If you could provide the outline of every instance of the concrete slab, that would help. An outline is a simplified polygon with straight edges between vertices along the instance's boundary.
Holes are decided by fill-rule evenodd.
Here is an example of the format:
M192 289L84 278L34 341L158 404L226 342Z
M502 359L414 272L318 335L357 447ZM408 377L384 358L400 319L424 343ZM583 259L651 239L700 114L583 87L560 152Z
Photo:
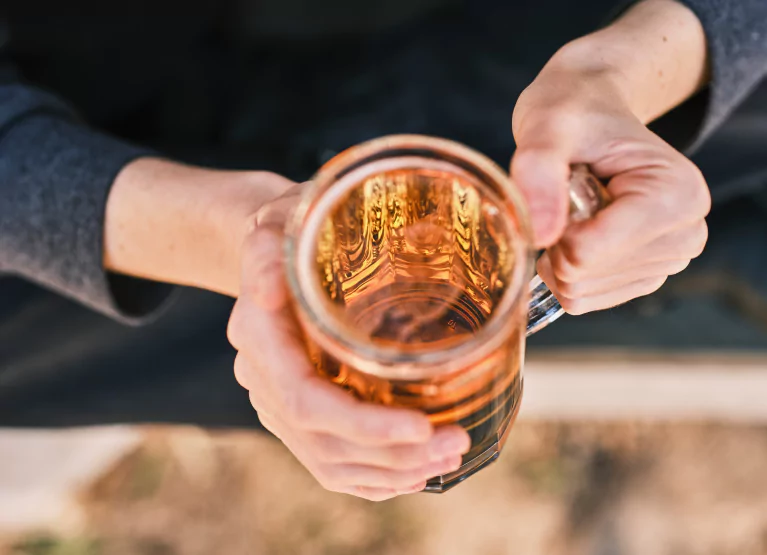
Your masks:
M561 351L554 354L529 357L525 370L525 390L519 419L558 420L592 420L707 421L752 424L767 424L767 356L763 353L718 353L682 354L654 353L642 354L635 351Z
M0 533L37 529L58 529L76 526L80 517L75 498L77 492L108 469L118 460L138 445L142 436L138 429L127 427L106 427L70 430L28 430L0 429Z

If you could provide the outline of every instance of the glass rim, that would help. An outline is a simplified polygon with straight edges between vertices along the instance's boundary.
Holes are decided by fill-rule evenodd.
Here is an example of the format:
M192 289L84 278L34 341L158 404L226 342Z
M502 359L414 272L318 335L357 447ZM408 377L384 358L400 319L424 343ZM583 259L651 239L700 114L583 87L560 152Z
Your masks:
M450 140L420 135L394 135L379 138L351 147L323 165L312 180L286 227L285 253L288 284L306 331L321 349L358 369L362 363L366 372L389 378L435 375L466 364L468 359L479 360L500 346L507 337L507 331L516 323L513 316L523 302L527 308L527 296L534 258L530 240L531 235L526 206L507 173L486 156L464 145ZM511 208L510 215L516 216L510 224L509 235L517 238L515 249L516 260L511 281L489 319L474 335L447 347L429 350L427 344L423 349L411 350L377 344L358 332L351 323L339 316L339 311L312 273L317 247L316 234L328 213L337 205L338 200L369 176L396 169L426 169L430 166L448 167L452 173L469 177L471 182L478 183L494 196L493 203Z

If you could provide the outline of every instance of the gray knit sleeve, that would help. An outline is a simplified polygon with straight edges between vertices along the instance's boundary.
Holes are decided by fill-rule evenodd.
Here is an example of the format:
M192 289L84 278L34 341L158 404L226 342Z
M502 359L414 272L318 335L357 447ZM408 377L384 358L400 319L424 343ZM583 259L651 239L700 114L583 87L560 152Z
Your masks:
M103 232L106 202L111 185L118 172L129 162L150 152L87 128L64 102L49 94L18 82L7 67L0 75L0 273L13 274L37 283L125 323L136 324L154 316L168 297L170 286L107 274L103 268Z
M650 128L678 149L690 153L694 152L749 95L767 75L767 0L677 0L691 9L700 19L706 35L709 61L711 68L711 81L705 89L669 113L651 124ZM629 6L635 4L636 0L620 2L613 15L619 14Z
M711 85L698 101L705 105L705 110L696 133L690 138L691 148L700 145L767 75L767 0L680 0L699 17L706 34L712 73Z

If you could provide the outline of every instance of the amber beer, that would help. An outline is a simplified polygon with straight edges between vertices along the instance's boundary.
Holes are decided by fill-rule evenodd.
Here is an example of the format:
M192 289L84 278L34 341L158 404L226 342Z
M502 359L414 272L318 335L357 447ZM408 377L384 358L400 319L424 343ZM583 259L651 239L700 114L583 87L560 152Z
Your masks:
M362 400L387 405L417 409L426 413L435 425L457 424L468 430L473 444L458 472L430 479L426 491L443 492L496 459L520 405L525 338L528 326L529 280L534 262L524 205L506 175L484 156L455 143L426 137L402 136L383 138L354 148L330 161L320 170L288 229L287 270L299 317L308 336L310 353L319 373ZM544 309L539 326L552 319L551 297L538 305Z

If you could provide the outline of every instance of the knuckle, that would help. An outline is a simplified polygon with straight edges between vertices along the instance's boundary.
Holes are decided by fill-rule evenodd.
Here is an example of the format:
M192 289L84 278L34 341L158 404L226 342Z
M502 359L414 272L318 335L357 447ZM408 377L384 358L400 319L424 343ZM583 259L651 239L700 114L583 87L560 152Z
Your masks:
M252 370L250 365L246 359L240 354L238 354L235 359L234 364L234 375L237 382L240 386L247 390L251 390L251 374Z
M512 131L518 140L522 134L527 135L534 130L536 136L559 136L565 133L569 133L579 125L582 117L582 110L577 102L573 101L570 97L559 97L543 104L539 100L540 96L534 83L523 90L518 97L512 117Z
M583 300L579 299L572 299L564 297L559 299L562 307L568 314L575 315L580 315L584 314L588 312L586 304Z
M572 270L582 275L585 268L594 265L599 258L600 254L599 248L592 242L585 239L579 234L570 234L563 238L558 246L562 256L567 262ZM569 281L576 281L574 278ZM573 278L573 275L567 277ZM555 276L557 271L555 268ZM566 276L562 276L562 280Z
M707 215L711 207L711 197L709 189L705 179L701 171L692 161L683 156L683 163L680 170L680 177L684 185L685 201L695 215L701 217Z
M325 489L332 492L339 492L343 491L344 485L340 479L342 476L340 475L336 466L322 463L310 465L307 465L311 473L320 485Z
M692 244L692 254L691 258L698 258L703 252L707 243L709 234L707 225L705 221L701 221L696 227L693 235Z
M271 184L282 181L287 181L285 177L278 174L274 172L266 170L259 170L255 171L251 177L255 182L265 182Z
M662 276L664 277L651 278L644 280L640 283L639 290L640 296L644 296L649 295L656 292L664 285L668 278L668 276Z
M429 471L429 466L423 466L415 470L401 471L394 477L392 481L394 489L402 490L410 488L415 484L427 479L434 478L434 473Z
M534 115L536 111L529 109L534 105L536 97L535 88L535 83L533 82L522 91L517 98L512 115L512 131L515 137L518 137L528 122Z
M701 218L707 215L711 207L711 195L707 184L700 170L691 160L676 152L676 156L672 163L673 172L670 177L672 182L663 186L659 184L655 192L658 206L664 213L679 218L681 213L685 217Z
M573 300L583 297L583 286L578 283L568 282L557 279L557 290L559 294L559 297L567 298L568 299Z
M241 350L242 340L240 309L240 302L238 301L235 305L228 323L226 332L227 334L227 339L232 346L237 350Z
M557 135L570 132L580 124L582 111L577 102L571 100L570 97L561 97L536 111L536 117L537 123L545 133Z
M677 219L680 211L684 206L686 202L683 192L680 187L667 186L665 187L659 187L655 193L655 201L659 213L663 215L664 221L668 220L670 215Z
M276 421L269 416L265 413L260 412L256 411L261 424L264 428L278 439L282 439L282 435L277 426Z
M396 496L396 493L385 490L368 488L363 486L356 486L352 491L354 492L351 494L371 502L382 502Z
M313 475L321 487L327 491L333 493L343 493L344 489L342 485L336 483L328 480L322 477L316 471Z
M563 283L574 283L579 281L583 278L583 274L582 270L573 264L567 257L560 245L548 250L554 275L558 282Z
M332 491L337 491L343 487L343 474L339 472L339 468L337 465L327 464L320 464L317 471L320 477L320 480L324 487Z
M249 400L253 408L258 412L263 412L264 407L262 401L259 396L255 391L249 391Z
M678 274L684 271L689 265L691 261L690 259L684 259L672 263L667 269L666 275L669 276Z
M267 421L266 419L262 418L260 420L265 430L266 430L274 436L279 439L281 439L281 437L279 433L276 429L271 421Z

